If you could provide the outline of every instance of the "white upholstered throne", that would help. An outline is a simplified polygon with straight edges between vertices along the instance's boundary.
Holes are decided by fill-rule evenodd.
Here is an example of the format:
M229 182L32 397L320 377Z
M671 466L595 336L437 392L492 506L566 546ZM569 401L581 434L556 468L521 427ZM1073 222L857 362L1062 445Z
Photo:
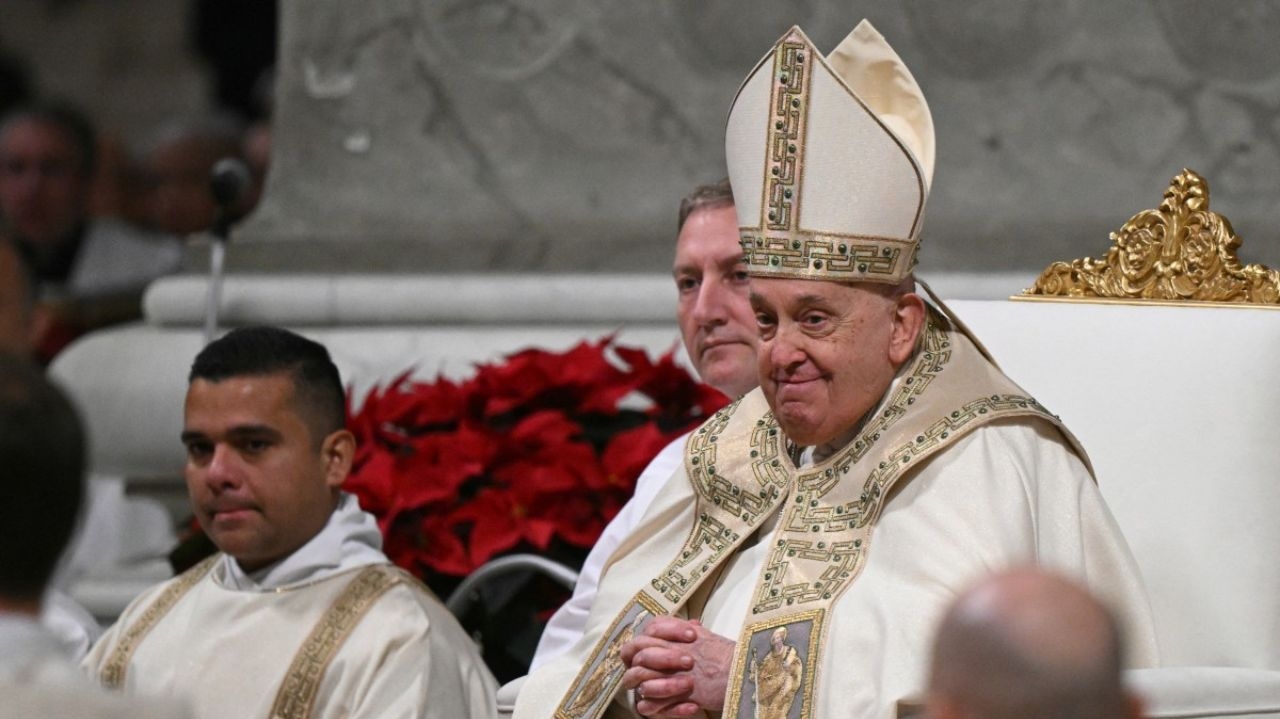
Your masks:
M1137 559L1150 596L1161 656L1160 668L1130 672L1131 682L1147 696L1152 717L1280 717L1280 424L1280 275L1263 267L1238 265L1230 223L1208 210L1208 184L1186 170L1173 183L1159 209L1137 214L1113 237L1117 246L1102 259L1051 264L1028 299L1076 295L1066 301L953 302L951 307L980 337L1006 372L1066 422L1090 453L1103 492Z

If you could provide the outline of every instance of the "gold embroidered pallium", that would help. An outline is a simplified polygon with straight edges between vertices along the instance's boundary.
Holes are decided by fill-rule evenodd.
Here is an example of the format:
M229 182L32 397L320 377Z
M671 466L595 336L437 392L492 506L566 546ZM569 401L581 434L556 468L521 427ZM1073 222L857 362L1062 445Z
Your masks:
M786 440L761 391L753 392L721 411L691 436L686 446L686 472L697 497L693 527L677 555L656 572L656 576L622 611L599 640L557 709L557 719L591 719L601 716L617 691L624 670L614 648L640 609L655 616L676 613L700 586L716 580L716 570L772 515L780 520L771 535L760 539L767 553L751 598L748 641L760 627L798 626L831 608L857 577L868 556L872 527L894 485L935 453L997 417L1036 417L1062 429L1058 421L995 369L976 346L940 314L931 310L919 347L884 401L845 449L807 470L796 469ZM812 668L821 661L825 623L815 621L805 665ZM815 675L806 675L799 716L810 716ZM730 681L730 696L742 696L742 671ZM740 669L745 643L736 650Z
M1225 217L1209 210L1209 186L1205 179L1186 168L1172 180L1158 209L1141 211L1109 236L1114 243L1101 260L1088 258L1052 263L1023 295L1077 298L1097 298L1269 304L1280 304L1280 273L1259 264L1241 265L1236 252L1242 243Z
M872 530L893 488L926 460L972 431L1000 417L1037 417L1061 428L1055 417L1000 374L968 339L931 310L919 349L885 401L844 450L807 470L791 469L795 476L791 492L786 495L779 526L771 537L752 600L749 631L744 633L736 654L737 668L727 693L739 719L761 716L763 704L750 702L750 678L742 674L746 643L765 628L785 625L793 628L832 607L856 580L869 557ZM770 456L782 441L778 434L762 431L774 424L772 416L765 415L766 423L750 434L751 455ZM785 701L787 716L812 717L817 675L806 676L798 708ZM809 670L820 662L826 640L815 633L806 661ZM992 392L975 398L974 391Z

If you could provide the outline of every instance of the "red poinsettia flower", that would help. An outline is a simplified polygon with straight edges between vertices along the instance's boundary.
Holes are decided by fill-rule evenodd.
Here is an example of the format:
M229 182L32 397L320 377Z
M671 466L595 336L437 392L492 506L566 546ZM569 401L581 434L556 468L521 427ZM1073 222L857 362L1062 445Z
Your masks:
M637 428L619 433L609 443L603 452L602 465L605 472L607 485L612 489L625 491L629 494L634 487L635 480L654 457L681 433L668 433L661 431L654 423L647 423Z
M513 548L523 539L539 550L546 550L557 528L552 520L532 515L527 500L528 496L493 488L481 490L471 502L451 515L450 520L456 523L469 522L471 526L468 552L473 567L481 565L496 554Z
M470 559L467 549L459 534L457 524L450 517L436 513L426 513L416 527L420 532L414 557L417 562L445 575L464 576L478 565ZM406 565L397 562L401 567Z
M504 552L574 548L579 562L632 492L639 473L662 447L725 404L725 398L695 381L666 354L654 363L644 351L617 345L610 336L595 342L583 342L562 353L533 349L512 354L502 362L478 366L474 379L459 383L441 378L431 382L412 381L407 371L380 389L370 390L347 424L357 438L358 448L346 489L358 495L363 507L377 516L389 558L430 581L433 576L460 577ZM637 392L652 401L642 409L632 407Z
M683 368L676 363L674 349L661 356L655 365L644 351L632 348L618 347L614 349L621 358L633 367L638 376L637 389L654 400L653 414L669 417L687 416L691 413L706 418L727 404L729 399L713 387L697 381Z

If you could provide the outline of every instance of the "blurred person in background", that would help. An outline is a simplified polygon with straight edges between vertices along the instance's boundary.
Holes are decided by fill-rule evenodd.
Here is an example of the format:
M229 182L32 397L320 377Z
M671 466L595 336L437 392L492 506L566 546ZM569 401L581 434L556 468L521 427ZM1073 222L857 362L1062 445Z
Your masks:
M217 207L210 190L210 177L213 166L223 158L242 159L242 126L234 119L224 115L172 123L162 130L148 148L142 161L145 195L144 201L146 225L153 230L181 237L207 231L213 226ZM247 196L232 212L238 219L247 211Z
M1042 569L1027 567L1008 570L990 576L960 595L946 613L934 641L927 702L927 719L1136 719L1142 715L1141 701L1127 691L1122 683L1123 635L1116 618L1101 602L1074 581Z
M0 230L16 244L36 283L38 298L54 318L44 336L37 339L37 352L46 361L74 337L90 329L140 317L140 293L151 280L178 269L183 249L176 237L148 235L116 218L96 218L90 215L91 182L97 167L97 138L93 127L84 115L67 104L43 103L20 106L0 119Z

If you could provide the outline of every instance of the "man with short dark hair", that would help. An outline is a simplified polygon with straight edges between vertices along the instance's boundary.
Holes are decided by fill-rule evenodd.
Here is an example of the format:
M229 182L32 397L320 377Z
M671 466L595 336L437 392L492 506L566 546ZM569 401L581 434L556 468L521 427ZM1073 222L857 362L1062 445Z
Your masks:
M757 335L747 293L747 277L737 233L737 221L728 177L717 182L697 187L679 203L673 276L677 293L677 318L684 346L701 379L733 399L757 386L755 359ZM632 497L606 528L585 560L572 596L553 616L545 628L530 666L531 671L569 650L581 638L595 597L600 575L611 555L640 521L662 485L681 464L687 433L664 448L640 474Z
M68 716L103 717L178 716L175 708L102 694L80 675L59 639L38 621L43 599L57 563L73 531L84 495L85 438L81 423L69 402L36 368L19 356L0 352L0 488L5 500L0 503L0 698L0 717L29 717Z
M1124 648L1122 631L1112 613L1079 584L1056 574L1030 567L1010 570L990 576L959 596L948 610L934 639L926 714L931 719L1134 719L1142 715L1141 702L1124 688L1121 673Z
M138 692L187 695L203 717L489 717L493 710L494 682L471 641L447 610L418 581L387 563L375 519L340 489L351 467L356 439L344 428L344 397L338 372L323 346L280 328L259 327L234 330L205 348L192 364L181 438L187 449L185 475L195 516L222 553L137 598L96 646L84 665L107 686Z

